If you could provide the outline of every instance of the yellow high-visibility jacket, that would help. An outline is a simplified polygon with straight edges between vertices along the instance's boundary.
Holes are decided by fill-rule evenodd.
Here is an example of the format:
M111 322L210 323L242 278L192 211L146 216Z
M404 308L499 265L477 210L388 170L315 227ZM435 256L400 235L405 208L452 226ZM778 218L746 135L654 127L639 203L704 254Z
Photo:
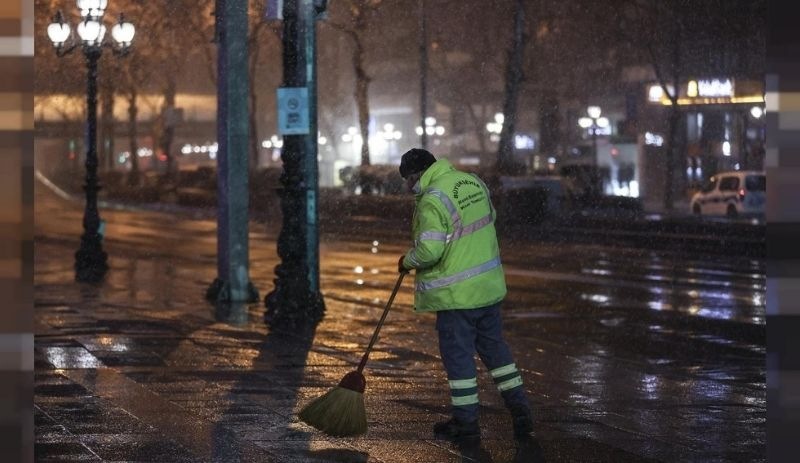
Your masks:
M456 170L449 161L442 159L437 161L424 172L420 179L421 193L417 195L412 227L414 246L405 255L404 266L415 269L415 310L419 312L459 309L471 309L489 306L502 300L507 292L494 223L496 216L486 185L476 176Z

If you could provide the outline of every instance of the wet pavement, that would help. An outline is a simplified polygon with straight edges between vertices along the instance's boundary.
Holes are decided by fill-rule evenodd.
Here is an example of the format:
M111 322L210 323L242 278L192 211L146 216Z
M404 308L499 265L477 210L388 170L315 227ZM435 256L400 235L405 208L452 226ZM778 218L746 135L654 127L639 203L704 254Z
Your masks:
M504 307L505 330L534 407L535 435L525 443L512 440L510 419L482 364L479 368L482 440L455 444L432 439L432 424L447 417L448 388L439 360L432 315L413 314L411 284L402 287L366 370L369 431L364 437L332 439L298 422L295 413L310 400L330 389L357 364L396 278L396 257L406 244L400 240L323 232L321 245L322 285L328 313L313 333L271 332L263 323L263 304L212 307L202 297L216 274L215 222L140 211L103 210L110 270L105 282L99 286L74 283L72 265L80 229L81 205L57 198L37 185L35 263L35 412L37 461L467 462L554 461L764 461L766 452L765 308L765 261L759 259L681 254L585 244L544 245L506 240L501 244L510 292ZM271 288L276 257L274 236L255 224L251 230L251 278L263 297Z

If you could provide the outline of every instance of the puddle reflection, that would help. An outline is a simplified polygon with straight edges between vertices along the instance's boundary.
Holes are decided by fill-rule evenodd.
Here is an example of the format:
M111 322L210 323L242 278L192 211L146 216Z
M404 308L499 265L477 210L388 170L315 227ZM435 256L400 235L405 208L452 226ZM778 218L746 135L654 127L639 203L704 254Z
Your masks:
M55 368L62 369L93 369L103 367L102 363L92 354L82 347L49 347L44 349L44 354L47 359Z

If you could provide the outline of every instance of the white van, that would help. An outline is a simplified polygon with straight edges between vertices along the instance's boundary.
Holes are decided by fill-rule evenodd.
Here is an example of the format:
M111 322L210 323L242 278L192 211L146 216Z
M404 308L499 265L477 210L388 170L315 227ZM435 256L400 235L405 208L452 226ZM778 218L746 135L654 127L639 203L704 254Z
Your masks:
M764 172L756 171L731 171L720 173L711 177L707 183L692 198L690 205L692 213L698 216L709 215L736 217L742 215L763 216L765 208L766 190L766 176Z

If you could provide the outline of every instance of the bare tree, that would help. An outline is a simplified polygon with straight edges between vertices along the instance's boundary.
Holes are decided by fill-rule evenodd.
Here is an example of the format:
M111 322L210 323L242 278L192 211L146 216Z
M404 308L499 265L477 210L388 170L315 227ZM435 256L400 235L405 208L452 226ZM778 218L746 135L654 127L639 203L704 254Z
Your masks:
M370 17L381 4L383 0L346 0L341 3L347 11L346 20L331 20L325 23L333 28L345 34L351 39L353 46L352 62L356 80L354 96L357 105L359 125L362 139L361 154L361 166L371 165L369 149L369 126L370 114L368 93L371 79L367 73L365 65L366 53L366 34L369 27Z
M507 18L500 14L487 16L479 1L471 0L474 5L464 6L460 13L465 16L463 20L452 24L459 28L433 28L429 32L429 92L435 102L449 107L452 112L454 130L463 130L460 136L454 131L451 140L461 140L466 147L469 138L475 139L481 157L489 153L488 134L486 127L489 116L498 110L503 94L503 79L504 73L503 44L511 40L512 34L507 25ZM431 24L437 24L441 18L452 14L453 4L446 2L431 4L426 10ZM477 29L473 24L482 24Z
M681 136L684 114L679 103L681 85L691 76L711 70L734 76L763 74L764 27L758 18L764 18L767 2L742 0L678 0L671 2L651 0L626 0L615 32L642 49L644 58L652 67L656 82L669 102L667 119L668 125L665 146L664 210L671 211L674 207L675 194L683 184L680 162L684 159L686 137ZM720 126L707 121L701 141L715 129L722 131Z
M681 79L684 78L682 47L684 37L688 3L687 0L667 3L648 0L630 0L623 11L618 28L620 34L631 42L640 44L646 52L646 56L655 74L658 84L669 101L668 129L665 148L666 162L664 193L664 208L668 211L673 210L677 157L677 137L679 125L682 115L678 100Z
M248 5L249 11L248 38L247 42L248 56L249 139L250 151L250 168L254 169L258 164L258 156L260 151L259 116L261 114L259 85L273 88L279 84L280 71L272 71L282 64L279 59L273 59L270 55L265 56L264 50L276 50L280 48L282 22L265 20L263 13L264 4L263 0L250 0ZM191 40L202 55L209 82L216 86L217 76L215 14L215 4L210 0L205 0L200 13L191 16L192 24L190 35ZM269 75L262 75L266 70ZM265 68L265 64L271 65Z
M37 36L34 41L35 51L34 84L37 95L61 93L59 94L82 95L86 90L86 79L84 59L79 50L60 58L56 54L51 42L47 35L47 29L57 11L61 9L65 20L75 25L79 19L73 3L62 0L35 0L34 7L34 30Z
M138 160L138 107L137 103L138 97L138 91L135 86L131 86L128 90L126 97L128 101L128 127L129 151L131 166L131 171L128 180L129 185L134 186L138 186L140 181L140 170Z
M250 19L250 26L248 36L248 49L249 53L248 60L249 103L250 109L249 114L250 134L249 132L251 154L250 159L251 170L257 167L260 148L260 141L258 121L259 110L257 84L266 80L259 76L259 67L261 63L264 49L280 49L282 23L270 22L264 20L260 10L263 6L263 0L251 0L250 5L251 10ZM280 78L281 72L274 72L270 75L275 78ZM271 87L278 86L277 80Z
M139 96L143 90L153 85L153 78L151 70L157 67L163 59L159 37L153 33L158 17L164 14L158 2L129 2L123 6L129 18L135 24L137 31L131 51L119 64L119 70L118 81L116 86L128 102L128 111L127 130L131 170L127 179L130 186L138 186L140 182L140 169L138 155L138 132Z
M435 101L449 105L453 110L454 118L458 112L462 118L467 117L479 150L481 154L488 153L487 139L485 126L486 122L486 105L493 105L497 100L497 95L488 88L484 73L476 72L472 62L457 65L453 63L448 63L445 56L439 57L439 54L445 55L448 53L437 43L437 51L431 54L434 59L440 58L441 63L432 62L430 67L432 92L435 97ZM480 108L479 112L476 108Z
M98 75L98 85L100 100L100 110L99 136L100 134L99 152L100 158L104 161L106 170L112 170L114 166L114 134L115 130L114 109L114 101L116 86L116 72L105 72Z
M185 33L186 24L191 26L197 19L196 9L203 10L203 3L187 0L161 0L156 2L163 12L152 25L151 33L158 37L158 44L161 62L158 75L163 96L162 108L156 122L157 136L159 150L166 156L166 169L168 176L174 173L175 165L172 149L176 124L180 121L176 100L179 79L190 55L186 52L197 46L196 37Z
M562 151L572 129L562 124L564 110L577 102L584 102L599 95L613 93L622 64L622 60L630 55L618 38L609 31L604 21L597 21L596 2L582 1L561 2L556 0L541 0L537 2L536 15L528 24L531 37L526 56L524 94L534 100L522 103L536 108L538 112L538 126L539 130L538 151L548 156Z
M504 121L498 148L497 168L500 173L507 174L513 173L516 169L516 164L513 158L515 128L517 115L517 106L520 88L523 78L524 50L527 37L525 31L525 0L516 0L514 16L514 30L512 42L508 55L504 102L503 107Z

